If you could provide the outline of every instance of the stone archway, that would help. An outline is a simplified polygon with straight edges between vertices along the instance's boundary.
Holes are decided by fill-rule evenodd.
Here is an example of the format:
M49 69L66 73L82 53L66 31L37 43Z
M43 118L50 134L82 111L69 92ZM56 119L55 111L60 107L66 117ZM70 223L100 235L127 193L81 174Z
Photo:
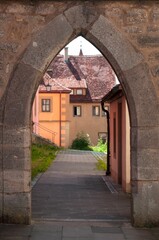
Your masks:
M156 170L159 166L158 156L159 152L156 148L155 144L158 139L159 131L157 127L159 122L158 113L157 98L156 93L149 74L149 70L142 56L115 28L111 22L97 12L93 7L83 6L80 5L69 9L55 18L38 34L34 38L19 61L15 69L7 87L4 104L3 123L3 169L2 214L3 222L10 223L23 223L28 224L31 220L31 205L30 201L31 197L30 193L31 189L30 182L30 144L31 140L30 133L30 119L32 102L38 85L45 70L50 62L67 43L80 34L95 45L103 54L108 60L113 67L120 80L126 95L130 111L131 125L131 158L132 180L132 216L133 222L136 226L140 226L150 223L159 223L159 210L158 206L159 190L158 174ZM151 168L149 167L151 160Z

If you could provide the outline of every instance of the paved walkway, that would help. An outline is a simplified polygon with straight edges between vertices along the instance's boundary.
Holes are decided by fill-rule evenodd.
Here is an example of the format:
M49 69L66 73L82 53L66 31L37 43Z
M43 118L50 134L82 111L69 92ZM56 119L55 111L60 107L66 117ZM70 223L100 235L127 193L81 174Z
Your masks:
M33 220L31 226L4 225L0 225L0 239L3 240L73 240L145 240L159 240L159 229L136 229L131 226L130 221L130 200L129 196L121 192L121 189L113 184L110 180L104 176L104 172L100 172L96 170L96 156L93 156L91 152L83 152L67 150L69 151L61 151L58 155L52 166L40 178L34 187L32 193L32 208L33 212L32 216Z
M103 180L102 176L106 174L103 172L97 171L96 166L97 159L89 152L83 152L69 150L65 151L61 151L58 155L55 161L45 174L44 173L33 189L32 194L32 203L33 219L66 220L72 219L77 220L83 220L87 219L92 220L116 220L129 220L130 216L130 198L121 192L119 193L112 194Z

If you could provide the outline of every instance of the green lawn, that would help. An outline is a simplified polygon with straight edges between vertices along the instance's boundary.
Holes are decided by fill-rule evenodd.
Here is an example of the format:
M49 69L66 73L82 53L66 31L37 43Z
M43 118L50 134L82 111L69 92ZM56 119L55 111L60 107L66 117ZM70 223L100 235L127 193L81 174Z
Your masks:
M52 162L55 158L59 150L59 148L51 145L44 145L36 144L32 144L31 155L32 153L32 179L38 174L46 171L51 164Z

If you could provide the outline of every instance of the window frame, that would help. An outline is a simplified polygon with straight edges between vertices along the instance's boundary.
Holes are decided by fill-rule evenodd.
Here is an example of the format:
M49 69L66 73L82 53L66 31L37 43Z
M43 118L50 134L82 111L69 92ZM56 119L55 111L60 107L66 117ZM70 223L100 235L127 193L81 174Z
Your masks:
M46 99L42 98L41 101L41 111L44 112L51 112L51 99L45 98ZM44 101L48 101L49 103L48 104L44 104ZM50 109L47 109L47 105L49 108ZM45 106L45 110L44 108Z
M101 116L100 115L100 106L97 105L95 106L96 105L92 106L92 116L97 117ZM96 110L93 110L97 108L98 108L98 114L96 114Z
M76 89L76 95L83 95L83 89ZM81 91L81 93L78 93L78 91Z
M74 105L73 108L73 117L81 117L82 115L82 106L80 105ZM79 114L75 114L75 108L79 108L80 110L80 114ZM76 112L77 113L77 109Z

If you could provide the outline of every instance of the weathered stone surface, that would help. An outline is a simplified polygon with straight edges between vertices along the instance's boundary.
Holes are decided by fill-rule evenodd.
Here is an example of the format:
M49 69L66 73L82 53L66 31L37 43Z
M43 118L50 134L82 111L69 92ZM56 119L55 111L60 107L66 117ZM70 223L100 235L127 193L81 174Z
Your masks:
M73 28L74 29L85 29L85 30L89 28L92 23L98 18L98 14L94 7L89 6L89 7L85 5L80 5L71 8L64 13L69 22Z
M8 4L5 10L6 13L17 14L17 13L20 14L28 14L33 11L35 10L35 6L32 5L31 2L26 5L27 4L22 3L18 3L12 2L14 3L10 2L12 3Z
M132 179L136 181L145 180L150 180L154 181L159 180L159 160L158 162L159 150L157 149L139 149L136 151L131 151L131 156L132 166L131 164Z
M131 107L135 106L135 110L131 115L131 120L132 126L154 126L158 125L159 121L159 109L158 100L151 81L150 80L151 78L146 64L143 63L130 70L125 72L125 76L127 80L126 83L130 92L130 95L127 95L128 100L129 104L129 108L131 109ZM133 99L129 99L129 97L132 98L133 96Z
M27 49L22 59L23 62L30 65L34 68L39 70L43 72L46 67L49 64L53 57L55 57L58 52L63 48L65 44L67 44L73 32L73 30L70 25L67 21L65 17L62 15L60 15L53 20L35 37L30 45Z
M3 195L1 191L0 192L0 222L2 222L2 217L3 205L2 207L3 199Z
M152 71L151 71L154 77L159 77L159 65L155 65L157 66L152 67Z
M4 169L21 170L26 170L30 171L31 165L31 156L30 147L24 147L16 145L17 146L11 145L3 145L3 165Z
M151 33L157 32L158 34L159 30L159 26L157 25L152 24L154 25L149 25L147 28L147 32L149 33L153 32Z
M47 1L43 2L40 3L42 4L39 4L36 8L36 14L42 15L45 16L43 15L48 15L52 14L57 15L59 12L59 15L61 11L62 12L67 9L67 5L65 4L61 1L52 1L51 3Z
M128 70L132 68L141 62L143 58L140 53L136 51L130 43L124 39L123 38L122 34L120 34L108 20L102 16L100 16L98 20L94 23L90 32L93 36L95 38L96 38L99 43L99 46L96 46L100 49L101 47L102 49L106 48L111 54L120 67L123 71ZM87 35L89 40L89 37L91 41L91 36ZM100 45L100 44L104 46L100 46Z
M159 22L159 10L158 6L154 6L152 9L151 14L150 16L152 21L154 22L152 23L156 23Z
M159 36L144 35L143 36L139 36L138 39L138 43L143 47L159 47Z
M3 172L1 168L0 170L0 193L4 192L3 191Z
M159 192L159 182L157 181L152 181L145 182L147 181L143 181L139 182L134 182L133 187L134 189L135 187L135 193L133 193L133 210L132 208L133 213L133 217L134 225L140 227L149 227L153 225L154 226L158 226L159 222L159 210L158 206Z
M4 125L3 128L4 135L3 136L3 144L13 144L16 148L16 146L23 147L28 147L30 146L31 134L30 127L25 127L15 128Z
M29 169L29 171L8 169L9 170L4 170L4 192L10 194L8 193L23 192L27 192L31 190L31 173Z
M148 13L146 9L143 9L138 6L136 9L135 7L127 10L127 11L124 15L124 23L130 25L136 25L141 23L145 23L144 24L148 21Z
M34 69L32 67L25 64L20 63L17 67L15 71L11 82L10 87L7 93L6 104L6 110L4 114L5 115L4 120L6 125L13 126L16 128L16 126L21 127L21 126L30 125L30 116L32 100L32 95L33 97L38 86L38 79L40 82L41 78L41 73Z
M159 61L159 51L154 51L150 53L148 57L148 60L151 61Z
M12 223L30 224L31 222L31 197L29 192L27 193L18 193L8 194L4 194L4 204L3 221L6 223Z
M140 148L140 149L144 148L155 149L159 149L159 127L155 126L156 127L147 128L149 127L141 128L136 128L136 127L131 129L132 133L131 141L131 145L132 149Z

